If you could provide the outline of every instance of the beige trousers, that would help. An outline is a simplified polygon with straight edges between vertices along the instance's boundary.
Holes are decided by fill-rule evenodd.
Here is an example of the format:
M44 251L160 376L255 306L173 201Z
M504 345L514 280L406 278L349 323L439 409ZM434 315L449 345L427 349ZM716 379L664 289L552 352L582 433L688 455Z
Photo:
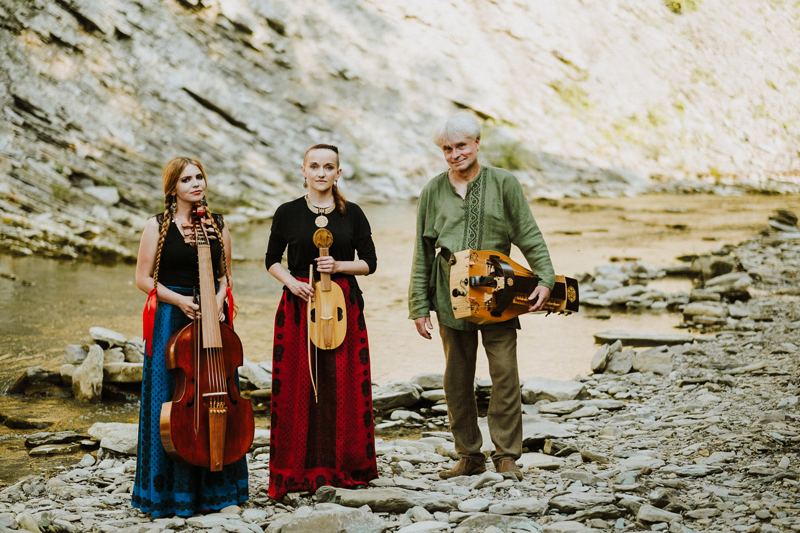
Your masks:
M516 353L517 341L517 330L513 328L481 330L480 335L488 359L492 388L487 417L491 439L496 449L491 458L496 464L503 458L519 459L522 453L522 438L521 395ZM482 462L486 460L481 448L483 442L477 421L477 408L474 385L478 344L478 332L459 330L439 325L446 361L444 377L444 387L451 430L454 437L456 451L463 457Z

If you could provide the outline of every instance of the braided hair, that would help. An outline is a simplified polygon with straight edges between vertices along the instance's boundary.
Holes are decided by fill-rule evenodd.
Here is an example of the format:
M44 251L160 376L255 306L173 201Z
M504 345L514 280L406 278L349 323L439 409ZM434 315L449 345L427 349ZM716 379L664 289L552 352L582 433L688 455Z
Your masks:
M157 295L158 278L161 254L166 235L172 220L173 206L177 206L177 199L174 192L179 179L184 169L191 164L198 167L206 183L208 182L206 172L201 162L197 159L186 157L175 157L164 166L162 174L165 208L159 230L159 237L156 252L155 263L153 275L154 287ZM228 270L226 253L220 230L211 211L207 207L208 217L220 243L222 258L223 272L228 284L232 289L232 279ZM231 311L235 317L236 309Z

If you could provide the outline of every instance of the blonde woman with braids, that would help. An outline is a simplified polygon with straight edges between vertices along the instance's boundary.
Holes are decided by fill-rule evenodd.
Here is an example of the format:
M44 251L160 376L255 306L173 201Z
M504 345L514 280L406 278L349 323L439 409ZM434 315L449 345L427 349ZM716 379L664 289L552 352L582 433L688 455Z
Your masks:
M174 515L186 516L239 504L248 499L248 472L245 458L224 467L221 472L212 472L208 469L174 462L166 453L161 442L159 424L161 405L172 399L175 383L172 373L166 370L164 355L165 345L172 334L191 322L199 312L199 305L194 302L193 293L199 282L197 251L193 241L192 209L197 205L206 204L207 176L202 164L196 159L177 157L168 162L163 169L163 184L166 210L148 220L141 239L136 270L136 287L149 294L145 308L144 325L146 349L142 387L136 474L131 504L155 517ZM229 313L233 308L230 292L230 267L231 247L230 232L221 215L212 215L205 223L209 232L214 273L218 283L217 300L220 321L231 321Z

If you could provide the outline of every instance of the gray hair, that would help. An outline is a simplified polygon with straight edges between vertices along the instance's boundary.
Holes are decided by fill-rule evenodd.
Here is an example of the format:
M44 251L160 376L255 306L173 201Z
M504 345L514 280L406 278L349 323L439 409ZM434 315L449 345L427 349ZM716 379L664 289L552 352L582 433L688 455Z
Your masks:
M440 149L445 143L466 137L474 140L479 140L481 136L480 124L472 113L465 111L460 111L440 121L434 129L432 133L432 140Z

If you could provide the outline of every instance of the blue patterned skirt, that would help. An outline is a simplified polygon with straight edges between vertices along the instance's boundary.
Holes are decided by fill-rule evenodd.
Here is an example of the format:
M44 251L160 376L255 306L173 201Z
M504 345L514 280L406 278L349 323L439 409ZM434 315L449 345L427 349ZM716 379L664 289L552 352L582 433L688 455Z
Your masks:
M131 502L133 506L156 517L175 515L190 516L204 510L218 510L228 506L241 504L249 498L246 457L223 467L221 472L212 472L206 468L176 463L167 454L162 444L160 434L160 414L162 404L172 399L175 383L174 375L165 368L164 351L171 334L190 323L189 319L178 307L158 301L155 317L152 340L152 358L148 352L144 362L135 483ZM192 289L169 287L173 291L186 295L192 295Z

